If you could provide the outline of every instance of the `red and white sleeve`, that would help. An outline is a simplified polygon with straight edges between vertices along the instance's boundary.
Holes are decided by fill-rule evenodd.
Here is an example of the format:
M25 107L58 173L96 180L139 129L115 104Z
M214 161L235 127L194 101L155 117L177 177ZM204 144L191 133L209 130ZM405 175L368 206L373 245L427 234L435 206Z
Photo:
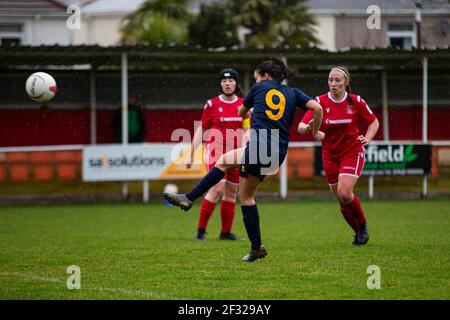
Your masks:
M211 100L208 100L205 105L204 108L202 115L202 121L201 119L202 124L201 124L203 129L207 130L208 129L212 126L213 112L212 104Z

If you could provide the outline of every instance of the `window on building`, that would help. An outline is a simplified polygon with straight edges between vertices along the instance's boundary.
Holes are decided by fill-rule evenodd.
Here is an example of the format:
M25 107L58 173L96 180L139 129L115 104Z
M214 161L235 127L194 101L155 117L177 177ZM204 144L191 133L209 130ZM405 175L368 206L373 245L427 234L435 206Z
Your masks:
M413 48L417 46L417 40L416 29L415 24L411 23L388 23L387 44L388 46L397 47L408 50Z
M0 23L0 44L3 45L20 45L22 42L23 32L23 28L22 24L8 24Z

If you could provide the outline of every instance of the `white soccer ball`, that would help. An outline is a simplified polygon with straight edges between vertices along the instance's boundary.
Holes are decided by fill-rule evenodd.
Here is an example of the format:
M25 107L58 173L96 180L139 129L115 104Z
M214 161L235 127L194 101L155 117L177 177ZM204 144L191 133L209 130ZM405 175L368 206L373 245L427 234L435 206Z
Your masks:
M170 183L166 185L165 184L164 191L166 193L177 193L178 191L178 186L174 184L170 184Z
M51 100L56 94L57 88L56 82L52 76L46 73L42 72L38 72L29 76L26 82L26 91L30 98L35 101L43 103Z

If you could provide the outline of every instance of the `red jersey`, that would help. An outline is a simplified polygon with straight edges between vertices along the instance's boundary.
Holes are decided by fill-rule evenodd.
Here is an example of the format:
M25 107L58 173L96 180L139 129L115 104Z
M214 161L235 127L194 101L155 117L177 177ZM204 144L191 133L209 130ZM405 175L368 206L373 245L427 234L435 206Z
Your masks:
M323 154L333 157L338 157L355 154L364 151L361 142L357 139L360 134L357 125L358 120L362 119L364 123L368 125L377 119L364 100L359 95L350 94L353 103L350 105L347 99L347 91L341 100L337 101L333 98L330 92L315 98L323 107L323 117L320 130L325 133L325 137L322 143ZM301 121L306 124L313 119L313 113L309 109Z
M210 129L217 129L209 131L206 138L207 150L213 148L223 148L223 153L243 146L240 145L242 135L233 137L236 129L249 128L247 124L247 120L239 116L238 111L243 102L243 98L237 97L232 101L227 101L222 98L222 94L207 101L204 107L204 110L202 116L202 127L204 131ZM220 132L221 136L220 138L215 136ZM227 138L227 129L229 131L229 135ZM209 145L214 142L214 147Z

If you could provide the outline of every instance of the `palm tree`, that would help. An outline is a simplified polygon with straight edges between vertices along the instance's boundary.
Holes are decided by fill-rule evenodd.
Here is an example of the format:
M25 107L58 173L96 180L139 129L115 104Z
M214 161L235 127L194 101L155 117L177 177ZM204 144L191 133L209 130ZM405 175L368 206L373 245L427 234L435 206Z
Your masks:
M148 0L142 4L140 8L136 11L124 18L123 25L121 29L123 36L122 38L124 43L133 43L131 44L142 43L156 44L185 43L188 39L188 25L190 16L187 10L187 0Z
M204 47L220 47L224 46L228 47L239 44L236 29L232 23L228 9L223 5L219 3L209 5L202 5L198 16L193 20L189 26L189 33L190 43L194 45L200 45Z
M284 45L297 46L295 45L308 46L318 44L319 40L314 36L314 25L316 24L312 16L308 13L308 9L303 0L229 0L230 9L233 15L233 21L237 27L244 28L248 30L246 42L248 46L252 47L265 46L280 46Z

